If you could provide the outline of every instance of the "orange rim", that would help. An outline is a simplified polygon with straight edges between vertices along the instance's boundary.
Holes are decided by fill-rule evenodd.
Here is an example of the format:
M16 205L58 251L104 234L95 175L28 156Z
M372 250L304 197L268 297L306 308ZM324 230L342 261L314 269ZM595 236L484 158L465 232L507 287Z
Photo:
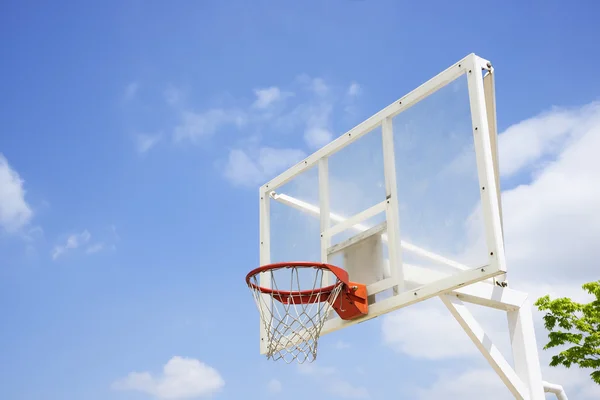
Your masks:
M269 264L256 268L248 273L246 277L246 283L251 288L259 291L264 294L274 295L272 296L281 302L288 303L292 298L295 303L313 303L327 300L329 294L340 285L348 286L349 282L349 278L348 274L345 270L330 264L299 261L295 262L285 262ZM336 276L338 280L335 284L320 288L298 291L288 291L274 290L270 288L266 288L255 284L249 281L255 276L260 273L283 268L294 268L292 267L311 268L326 270L330 271Z

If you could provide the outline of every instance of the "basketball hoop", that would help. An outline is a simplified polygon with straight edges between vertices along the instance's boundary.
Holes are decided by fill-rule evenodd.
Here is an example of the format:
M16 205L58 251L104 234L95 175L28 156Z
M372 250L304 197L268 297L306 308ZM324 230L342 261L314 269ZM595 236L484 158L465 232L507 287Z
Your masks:
M301 363L306 361L311 362L316 359L317 345L321 330L332 309L343 319L350 320L366 314L368 310L366 286L349 281L348 273L340 268L329 264L306 262L289 262L265 265L251 271L246 277L246 282L255 299L266 334L261 340L266 341L266 357L275 360L283 359L287 364L295 360ZM268 287L260 285L260 274L265 274L269 283ZM333 279L333 285L322 286Z

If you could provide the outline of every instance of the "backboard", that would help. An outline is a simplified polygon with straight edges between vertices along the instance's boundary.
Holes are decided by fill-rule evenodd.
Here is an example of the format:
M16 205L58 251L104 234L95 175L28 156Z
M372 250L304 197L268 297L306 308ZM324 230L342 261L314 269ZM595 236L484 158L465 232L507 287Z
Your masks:
M493 278L506 273L505 263L498 172L493 68L488 61L471 54L375 114L267 183L260 188L260 265L290 261L313 261L333 264L347 271L351 281L360 282L367 286L369 314L350 321L341 319L331 312L320 334L326 334L476 282L484 281L494 285ZM261 323L261 354L266 352L266 327ZM269 279L261 277L261 285L269 286Z

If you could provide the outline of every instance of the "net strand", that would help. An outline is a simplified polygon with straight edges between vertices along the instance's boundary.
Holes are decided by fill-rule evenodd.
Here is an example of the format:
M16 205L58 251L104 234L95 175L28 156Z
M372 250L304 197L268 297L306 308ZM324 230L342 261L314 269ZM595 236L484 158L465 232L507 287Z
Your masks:
M259 273L251 278L249 287L259 310L261 321L265 329L266 337L260 339L266 342L266 354L269 359L278 360L282 359L288 364L295 361L299 363L310 362L316 360L318 339L324 324L332 309L332 305L340 293L343 285L337 278L333 290L325 298L319 291L324 283L325 269L314 267L306 267L286 266L268 271L273 293L266 294L261 292L259 288ZM289 281L289 289L280 289L275 276L276 272L282 275L289 274L289 279L285 279L281 282ZM311 280L301 278L300 269L316 271ZM282 301L278 301L275 297L283 292L291 292L289 296L280 296Z

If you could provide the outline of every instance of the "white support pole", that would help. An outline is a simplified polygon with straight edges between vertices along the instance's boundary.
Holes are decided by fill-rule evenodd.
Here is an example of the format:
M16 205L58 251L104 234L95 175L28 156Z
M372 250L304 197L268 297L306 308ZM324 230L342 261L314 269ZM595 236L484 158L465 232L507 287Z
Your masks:
M466 270L470 269L469 267L450 259L417 246L401 239L400 246L405 251L417 254L420 256L459 270ZM320 217L320 208L317 206L298 199L288 195L271 191L269 194L275 200L281 203L295 208L315 217ZM330 212L330 221L341 223L349 219L334 213ZM360 233L370 228L357 222L351 228ZM380 204L373 207L381 207L376 210L375 214L370 214L366 217L370 217L383 210L386 204ZM388 242L388 235L383 233L382 238L383 242ZM359 218L354 220L362 220Z
M515 370L516 373L528 388L531 400L545 400L540 363L539 361L530 299L527 299L518 310L507 312L510 337Z
M516 399L522 400L529 399L528 389L487 335L483 329L465 306L464 303L454 296L443 295L439 297L472 341Z
M320 245L321 263L328 263L328 251L331 241L331 236L329 232L330 226L330 204L329 181L328 158L326 157L319 160L318 167L319 197L320 209L325 211L319 214L320 222L320 228L321 234ZM322 274L322 288L329 285L328 281L329 277L327 274Z
M404 275L402 265L402 255L400 249L400 233L399 206L397 186L396 167L393 136L393 126L391 117L388 117L383 120L382 127L382 139L384 170L386 197L386 213L388 244L388 250L391 278L398 283L393 289L394 293L396 294L404 290Z
M499 160L497 126L495 94L494 69L490 67L490 70L484 75L483 80L484 93L486 108L486 112L488 120L489 134L493 161L495 182L496 184L496 194L500 208L500 217L501 227L503 227L501 200L500 173L499 168Z
M271 264L270 235L270 196L261 187L260 191L259 208L259 217L260 259L260 265ZM267 350L267 333L266 328L261 320L260 325L260 353L265 354ZM261 273L259 278L260 285L265 288L270 288L271 284L270 273ZM268 308L269 314L271 311L271 300L269 295L265 294L261 294L262 299L264 306Z
M457 296L461 301L491 308L507 311L513 311L518 309L528 297L526 293L508 288L504 288L496 285L492 285L481 283L477 283L455 290L452 294Z
M478 56L472 55L469 59L467 70L467 76L476 159L480 188L481 204L485 228L485 235L488 252L489 264L506 273L506 267L502 231L500 211L497 195L494 162L491 145L485 98L482 70Z
M378 317L382 315L396 310L461 288L478 282L497 275L501 272L495 271L489 272L484 268L476 268L468 271L463 271L418 288L402 292L397 295L386 298L369 306L369 311L367 315L351 320L337 320L330 324L329 321L322 327L321 335L326 334L359 323Z
M330 237L340 233L346 230L358 225L372 217L380 213L384 212L388 207L388 203L385 201L383 201L367 209L362 211L347 219L333 226L328 229L327 233Z
M555 394L558 400L568 400L566 393L561 385L549 383L550 382L543 381L544 392L551 393Z
M495 73L493 68L488 62L487 68L489 68L487 74L486 72L483 78L483 83L487 117L488 119L489 135L492 151L493 164L496 187L496 193L500 214L500 223L502 236L504 239L503 221L501 195L498 144L497 123L495 93ZM506 282L506 273L495 278L495 282Z

